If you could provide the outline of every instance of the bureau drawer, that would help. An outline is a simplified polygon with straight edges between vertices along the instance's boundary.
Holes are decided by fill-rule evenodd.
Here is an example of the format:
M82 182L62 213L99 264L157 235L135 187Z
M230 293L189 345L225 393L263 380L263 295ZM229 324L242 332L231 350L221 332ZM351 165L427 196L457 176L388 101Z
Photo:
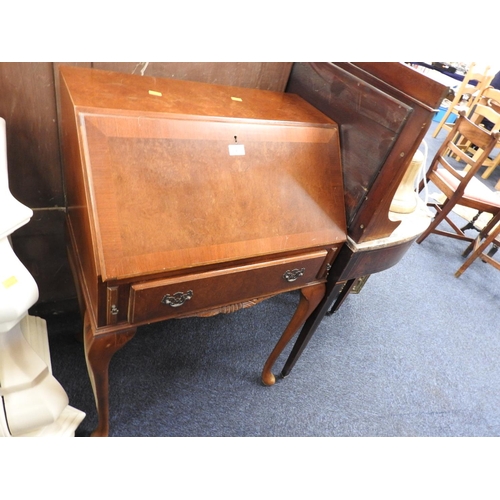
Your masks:
M301 288L307 284L318 280L318 274L323 267L327 252L324 250L300 256L275 260L221 270L156 281L135 284L131 286L128 319L130 323L140 323L194 313L294 289Z

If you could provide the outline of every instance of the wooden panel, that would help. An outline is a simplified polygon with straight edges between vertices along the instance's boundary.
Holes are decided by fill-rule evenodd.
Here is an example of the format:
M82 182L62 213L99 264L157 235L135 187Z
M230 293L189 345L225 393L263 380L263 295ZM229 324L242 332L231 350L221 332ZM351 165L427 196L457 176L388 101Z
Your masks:
M13 194L18 200L31 208L54 206L64 206L63 187L59 152L53 72L51 63L0 63L0 115L6 120L7 130L7 144L10 188Z
M92 304L98 304L98 290L97 286L98 280L97 265L92 257L95 253L96 239L91 227L88 217L88 187L85 182L80 161L80 152L77 129L69 95L64 85L60 89L60 121L62 148L62 155L65 172L65 186L66 196L68 201L67 214L68 237L76 251L77 255L73 263L75 278L78 282L83 294L89 297L88 302ZM78 257L83 254L83 258Z
M60 66L60 72L65 80L71 83L73 105L83 107L96 107L102 109L114 109L122 111L139 111L143 113L171 113L181 115L240 118L279 121L292 121L327 124L333 123L326 116L302 99L281 92L261 91L246 88L181 81L173 79L161 79L120 73L67 66Z
M287 92L296 92L336 121L340 126L348 231L350 237L357 242L369 241L389 236L400 223L389 220L389 209L396 191L410 163L413 156L430 125L434 109L414 96L426 95L426 101L438 101L446 89L419 74L413 85L429 85L428 89L413 90L411 95L406 72L404 65L377 63L383 67L379 72L388 76L393 86L352 63L294 63ZM377 73L377 64L371 67L372 73ZM397 87L400 78L404 91Z
M284 91L291 69L292 63L274 62L263 63L259 62L154 62L147 63L140 62L94 62L93 68L133 74L141 74L149 76L171 78L216 84L254 88L265 90Z
M56 102L56 108L58 127L58 137L59 135L58 150L60 151L61 159L61 163L63 162L62 151L62 147L60 142L61 134L62 134L61 127L61 114L60 91L60 86L59 67L62 65L68 66L67 65L79 67L84 67L91 68L91 62L63 62L53 62L53 74L55 90ZM64 173L64 168L62 165L62 169ZM63 187L64 190L64 184Z
M63 211L55 210L36 210L30 222L16 231L12 236L13 247L17 255L37 282L40 298L44 302L62 302L75 297L75 289L66 254L66 247L64 235L64 222L65 216Z
M366 198L352 222L349 233L353 241L362 242L384 237L390 234L389 228L395 227L387 222L389 209L396 191L415 153L425 136L430 126L436 110L427 103L440 103L447 88L399 63L367 64L373 74L352 63L334 63L347 71L412 109L397 138ZM374 74L386 76L388 81L379 80ZM426 102L420 101L421 96ZM416 74L418 78L412 79Z
M342 248L337 261L334 262L331 272L334 274L339 273L339 281L355 279L368 274L374 274L389 269L398 263L405 254L416 238L402 243L397 243L392 246L373 250L368 250L355 252L346 245ZM343 260L348 263L343 269L341 269Z
M340 179L331 168L330 159L335 157L337 142L336 129L289 130L285 127L267 127L256 125L183 121L155 120L150 124L144 121L88 116L85 121L94 183L95 211L99 226L99 240L102 244L101 269L103 279L116 278L175 269L191 266L297 249L308 239L311 247L324 245L342 238L338 213L343 214L340 192ZM228 155L228 137L240 137L246 152L244 157ZM316 164L318 175L307 179L304 164ZM113 128L113 138L103 134L104 129Z
M405 106L401 102L382 92L345 71L330 64L320 64L316 65L296 63L293 68L287 91L300 95L337 122L340 126L347 223L349 227L373 185L398 137L403 124L412 110L409 106Z
M441 102L449 92L447 87L427 77L405 64L394 62L378 63L374 62L364 63L352 63L361 68L387 84L414 98L423 104L433 108L438 108Z
M129 322L133 323L160 318L165 318L188 314L281 292L300 288L318 279L318 275L327 254L325 250L308 255L239 267L167 280L163 280L133 285L131 293ZM174 299L183 294L183 300L172 305L166 304L161 300L167 295ZM284 278L285 272L301 270L297 278L290 281Z
M66 255L64 236L64 206L63 185L59 149L52 63L0 63L0 115L5 118L7 125L7 138L9 182L13 195L24 204L36 210L30 222L12 235L13 245L17 255L33 276L39 289L39 301L34 307L38 308L41 302L58 303L52 307L54 311L73 306L70 302L75 296L75 289Z

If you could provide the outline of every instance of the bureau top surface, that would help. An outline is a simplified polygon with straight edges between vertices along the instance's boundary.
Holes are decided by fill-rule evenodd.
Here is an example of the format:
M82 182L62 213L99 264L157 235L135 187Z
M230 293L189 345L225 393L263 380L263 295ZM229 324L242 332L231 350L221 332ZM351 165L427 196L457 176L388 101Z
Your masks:
M137 112L148 113L167 113L173 115L188 115L202 117L219 117L248 120L255 119L264 120L321 124L330 125L334 122L306 101L293 94L172 79L151 77L69 66L60 66L60 73L69 91L73 105L77 108L91 108Z
M240 93L231 88L152 78L140 79L131 98L122 96L124 89L122 83L112 85L113 73L81 71L65 68L76 80L65 80L73 99L71 104L92 102L92 106L83 105L75 115L81 160L66 178L70 194L79 190L76 177L83 175L86 201L69 199L69 215L79 214L85 204L95 237L96 262L103 280L122 279L152 274L331 246L345 241L345 218L338 126L298 97L265 91L245 89ZM170 97L162 104L149 104L158 96L145 95L154 84L154 91ZM244 113L234 111L233 104L245 104ZM128 80L130 75L114 74L118 81ZM127 103L128 108L111 105L118 101ZM86 88L95 77L98 81L93 89ZM73 220L76 225L81 218L77 215ZM100 98L98 89L106 89ZM232 101L234 94L242 101Z

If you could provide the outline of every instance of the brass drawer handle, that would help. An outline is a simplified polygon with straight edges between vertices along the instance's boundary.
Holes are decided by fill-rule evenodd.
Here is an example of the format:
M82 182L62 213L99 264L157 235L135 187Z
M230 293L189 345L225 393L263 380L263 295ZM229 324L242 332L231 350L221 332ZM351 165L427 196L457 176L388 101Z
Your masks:
M300 269L287 270L284 274L283 277L286 281L291 282L295 281L304 274L306 268L302 268Z
M173 307L179 307L183 305L186 301L190 300L193 296L193 290L189 290L185 293L181 292L177 292L172 295L167 294L161 299L161 303Z

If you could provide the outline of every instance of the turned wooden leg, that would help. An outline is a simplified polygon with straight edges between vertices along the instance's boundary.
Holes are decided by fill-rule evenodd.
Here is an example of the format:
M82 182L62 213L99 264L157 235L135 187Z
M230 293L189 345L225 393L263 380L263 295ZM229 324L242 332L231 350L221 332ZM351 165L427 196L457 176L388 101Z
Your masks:
M309 316L319 304L325 293L326 284L319 284L301 289L301 294L300 301L292 318L275 347L271 353L264 366L261 377L262 381L265 385L273 385L275 382L275 377L271 371L275 362L283 350Z
M131 328L111 333L97 334L93 331L87 314L85 314L84 325L84 344L87 367L93 390L95 399L98 417L98 427L92 432L92 436L108 436L109 432L109 364L112 356L130 340L132 339L136 332L136 328Z

